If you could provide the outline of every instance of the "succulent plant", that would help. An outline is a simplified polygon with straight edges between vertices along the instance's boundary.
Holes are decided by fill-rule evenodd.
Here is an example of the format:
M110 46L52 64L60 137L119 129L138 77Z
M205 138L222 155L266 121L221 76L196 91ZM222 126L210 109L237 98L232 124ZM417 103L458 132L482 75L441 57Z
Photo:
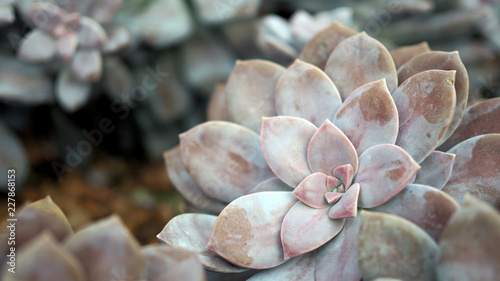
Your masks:
M1 0L0 3L0 24L11 23L14 21L15 17L14 11L12 5L15 2L12 0Z
M389 53L382 44L365 34L335 23L316 35L303 49L299 59L286 69L274 63L259 60L239 61L225 85L219 88L209 111L214 116L235 122L211 121L198 126L181 135L180 147L165 153L167 171L180 192L196 207L215 213L223 207L219 215L186 214L171 220L157 237L166 244L198 251L204 265L210 269L227 273L253 269L270 269L257 274L251 280L286 279L291 276L299 280L359 280L361 276L356 249L360 219L357 215L358 208L372 208L376 211L387 212L409 220L421 227L433 239L438 241L447 222L468 192L498 207L500 192L498 188L500 165L500 134L488 134L466 139L445 153L435 150L459 128L467 102L468 86L467 73L457 53L431 51L424 45L402 48ZM484 115L471 117L483 128L496 121ZM497 112L498 101L485 107ZM405 276L404 280L429 280L423 277L414 278ZM478 170L466 169L472 163Z
M79 281L112 281L117 280L149 281L184 280L187 276L190 280L201 281L206 280L206 276L196 254L189 251L158 245L152 245L142 248L117 216L112 216L89 225L74 234L66 218L60 208L48 197L42 200L24 206L17 215L15 245L16 249L17 267L15 273L8 271L8 264L3 261L9 248L7 244L8 231L7 227L2 227L2 238L0 242L0 251L6 254L2 254L2 266L0 274L3 280L15 281L19 280L62 281L72 280Z

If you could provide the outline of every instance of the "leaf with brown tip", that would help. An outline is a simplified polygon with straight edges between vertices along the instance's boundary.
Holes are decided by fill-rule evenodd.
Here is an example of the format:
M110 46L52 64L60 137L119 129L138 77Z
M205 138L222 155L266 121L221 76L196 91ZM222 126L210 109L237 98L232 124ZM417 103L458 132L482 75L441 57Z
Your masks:
M279 80L275 91L277 115L296 116L308 120L319 127L327 119L331 120L334 114L342 103L341 98L335 86L328 76L320 69L315 66L297 59L283 74Z
M474 196L491 204L500 210L500 134L487 134L472 138L460 143L447 152L452 153L456 155L451 176L447 184L442 190L450 195L461 204L466 193L469 193Z
M228 112L232 120L249 128L258 133L261 128L261 121L262 117L276 116L274 91L280 77L285 70L285 68L275 63L263 60L248 60L246 61L237 61L236 65L228 79L226 87L226 96Z
M387 87L391 93L397 88L398 80L396 69L394 63L390 54L387 50L381 43L369 36L364 32L346 39L337 46L328 59L326 64L325 71L335 84L343 100L344 100L356 89L368 83L384 78L386 79Z
M358 241L358 263L364 279L371 280L380 277L391 277L398 278L408 281L429 281L436 280L434 263L439 251L439 247L431 237L416 225L402 218L390 214L362 211L361 214L361 226L357 237Z
M453 115L455 108L455 88L453 87L455 80L455 71L429 70L415 75L406 80L393 94L393 98L398 109L399 117L399 131L396 144L404 149L419 163L423 161L437 146L444 136L452 121Z
M451 124L441 140L440 144L442 143L450 137L458 126L461 120L467 104L469 88L469 80L467 71L460 58L458 52L429 51L431 52L425 52L414 57L398 69L398 78L400 85L409 78L418 73L433 69L448 70L452 70L456 71L454 87L455 87L456 103Z
M500 114L500 97L496 98L488 99L475 104L466 109L460 124L448 140L438 147L439 150L445 151L450 149L457 144L468 139L479 135L491 133L500 133L500 124L499 120Z
M304 61L315 65L321 69L324 69L327 61L330 55L340 42L349 37L356 35L358 32L344 25L339 22L335 21L328 27L316 34L303 48L299 58Z
M500 240L500 213L487 204L466 194L464 206L453 216L444 230L440 245L440 253L437 259L437 274L440 280L485 280L492 281L497 280L500 275L500 252L496 246Z
M400 47L393 50L390 53L395 63L396 69L399 69L401 66L412 58L422 53L426 52L431 51L431 50L427 42L422 42L414 45L404 46Z

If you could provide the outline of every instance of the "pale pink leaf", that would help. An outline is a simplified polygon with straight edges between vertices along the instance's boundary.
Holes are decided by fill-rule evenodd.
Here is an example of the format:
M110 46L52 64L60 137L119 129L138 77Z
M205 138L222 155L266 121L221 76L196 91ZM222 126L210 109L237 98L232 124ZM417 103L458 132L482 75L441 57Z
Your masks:
M103 45L107 42L108 38L106 32L103 28L98 22L93 19L86 17L82 17L80 23L80 28L78 32L79 40L79 44L84 47L94 48L99 47Z
M406 220L394 215L382 213L361 211L361 225L358 237L358 260L360 269L364 280L371 280L381 277L389 277L400 278L406 281L424 281L435 280L435 260L439 252L439 248L435 241L426 233L416 225Z
M39 28L49 33L53 32L55 28L59 27L63 22L66 12L57 6L50 3L36 2L30 6L30 8L28 16L32 23Z
M108 28L108 36L109 38L105 44L102 48L103 52L108 54L116 52L124 48L130 44L131 40L131 36L129 32L125 27L121 26L115 26L117 27Z
M217 84L210 98L207 108L207 120L214 120L231 121L228 111L226 101L226 84Z
M83 82L97 82L101 79L102 69L102 57L99 51L90 49L91 50L78 50L74 56L73 60L71 63L71 70L75 78Z
M452 153L456 155L451 176L447 184L442 190L450 195L461 204L466 193L469 193L477 198L485 201L500 209L500 134L487 134L472 138L460 143L447 152Z
M293 195L297 197L301 201L305 204L313 208L319 209L324 208L328 206L325 195L328 191L327 184L327 176L323 173L313 173L305 178L293 191Z
M396 195L414 176L421 167L411 158L411 156L398 146L387 144L382 144L370 148L363 153L359 158L360 167L354 181L360 184L359 206L362 208L372 208L381 205Z
M21 41L18 53L18 57L22 60L32 61L37 62L41 62L48 61L52 59L56 53L56 43L49 33L40 29L35 29L26 35L26 37Z
M208 196L228 203L245 194L257 184L274 176L268 166L262 154L258 135L249 129L239 125L222 121L210 121L197 126L180 135L180 144L183 161L188 172L204 193Z
M455 76L455 71L429 70L415 75L406 80L393 94L393 98L397 107L399 115L399 132L396 144L404 149L419 163L423 161L437 146L444 136L451 123L455 106L455 90L454 86Z
M332 122L347 136L356 149L359 155L370 147L379 144L394 144L398 133L398 114L396 106L387 88L385 79L381 79L362 86L354 91L344 102L337 112Z
M55 97L60 106L67 112L75 112L86 104L90 97L91 93L91 85L87 83L80 81L73 77L72 72L68 69L63 69L59 74L56 83Z
M360 191L360 185L357 183L355 183L345 192L338 202L331 206L328 213L328 216L333 219L339 219L356 217L357 215L358 200Z
M372 211L390 213L411 221L428 233L435 241L439 241L442 233L450 218L459 208L458 203L447 194L439 190L429 186L414 184L408 184L393 198L384 204L372 209Z
M276 177L274 177L267 180L263 181L252 188L248 193L249 194L258 192L269 191L291 191L294 189Z
M238 61L229 78L226 87L226 96L228 112L232 120L257 132L260 130L262 117L276 116L276 112L274 102L275 101L274 92L279 78L286 69L281 66L274 63L262 60L250 60L246 61Z
M303 118L310 121L317 126L321 126L326 119L331 119L342 102L339 94L335 86L327 75L320 69L315 66L297 59L283 74L278 82L275 93L276 101L276 110L278 115L294 116Z
M200 261L207 269L218 272L229 273L243 272L247 269L238 267L228 262L213 252L207 249L207 245L209 241L217 216L202 214L195 214L190 213L179 215L170 220L160 233L157 236L158 240L169 246L196 252Z
M335 84L343 100L345 100L353 91L361 86L371 82L385 78L388 88L391 93L397 88L397 74L395 66L391 56L387 50L381 43L369 36L364 31L343 41L337 46L328 59L326 64L325 71Z
M341 181L345 189L352 185L351 184L354 176L354 169L351 164L347 164L345 165L339 166L333 170L332 174L333 176Z
M422 53L428 52L431 51L431 50L427 42L422 42L414 45L404 46L400 47L393 50L390 53L395 63L396 69L398 69L405 63L414 57Z
M302 60L309 63L315 65L321 69L324 69L327 61L330 55L340 42L349 37L356 35L358 32L336 21L330 25L330 26L319 32L305 45L299 57Z
M283 220L286 214L298 200L289 192L260 192L241 197L229 204L221 213L217 219L207 248L216 253L233 264L247 268L258 269L263 269L275 267L285 262L283 249L281 243L280 233Z
M285 216L281 230L281 240L283 247L285 259L289 259L309 252L320 247L329 241L339 233L344 225L345 220L341 219L337 220L331 219L328 215L329 208L316 209L308 206L301 202L297 202Z
M62 58L63 61L68 62L69 62L75 53L77 48L78 42L78 36L75 32L71 32L62 36L57 39L57 51L58 55Z
M285 263L277 267L260 272L251 277L248 281L263 281L280 280L295 281L310 280L314 280L314 271L316 259L315 258L315 252L311 252L291 259Z
M340 130L328 120L325 120L324 122L311 139L307 151L307 158L309 166L313 172L321 172L327 175L332 175L333 170L338 167L347 164L352 165L355 174L358 169L358 157L355 148L341 130Z
M306 120L297 117L277 116L278 117L263 118L261 136L261 144L263 153L266 160L270 167L277 176L287 184L295 188L303 179L311 173L307 161L307 149L310 141L317 129L313 124Z
M442 189L448 181L451 175L455 156L454 154L446 153L437 151L433 151L424 161L420 163L422 168L417 174L414 183L419 184L428 185L438 189Z
M87 13L89 17L94 19L101 24L106 24L110 22L122 4L123 0L102 0L98 1L93 1L93 5L92 5Z

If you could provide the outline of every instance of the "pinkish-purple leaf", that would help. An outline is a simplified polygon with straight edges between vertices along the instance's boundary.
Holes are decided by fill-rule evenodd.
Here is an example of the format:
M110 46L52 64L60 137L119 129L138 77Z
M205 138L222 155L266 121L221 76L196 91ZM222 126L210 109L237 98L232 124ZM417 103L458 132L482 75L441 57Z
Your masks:
M414 45L404 46L400 47L393 50L390 53L395 63L396 69L398 69L405 63L414 57L422 53L431 51L431 50L427 42L422 42Z
M341 181L345 189L352 185L351 184L355 173L354 174L354 169L351 164L347 164L336 167L333 171L332 175Z
M284 256L286 260L309 252L320 247L329 241L339 233L344 225L345 219L333 220L328 215L329 208L316 209L308 206L301 202L297 202L285 216L281 230L281 240L284 252Z
M274 176L268 166L262 154L258 135L249 129L239 125L222 121L210 121L193 128L180 136L180 144L183 161L187 170L193 179L205 194L211 197L228 203L245 194L257 184Z
M385 78L388 88L391 93L397 88L397 74L395 66L391 56L387 50L381 43L369 36L364 32L346 39L337 46L328 59L326 64L325 71L335 84L343 100L345 100L353 91L361 86L371 82Z
M65 34L58 38L57 41L57 54L61 57L64 62L69 62L75 53L78 43L78 36L75 32L72 32Z
M260 192L241 197L229 204L221 213L215 223L211 238L207 248L211 250L230 262L236 265L248 268L261 269L275 267L285 262L283 249L281 243L280 235L282 222L286 214L298 200L289 192Z
M421 167L413 160L409 154L399 147L391 144L382 144L370 148L363 153L359 158L359 168L358 173L353 181L360 184L359 207L364 208L372 208L383 204L394 196L411 180Z
M435 280L435 260L439 252L439 248L435 241L421 229L413 223L394 215L374 212L361 211L361 224L358 237L358 263L364 280L371 280L381 277L389 277L400 278L406 281L424 281Z
M385 79L381 79L362 86L354 91L345 101L336 113L333 123L347 136L356 149L359 155L370 147L379 144L394 144L398 133L398 113L394 102L386 85Z
M325 120L323 124L315 133L311 139L307 151L307 161L311 170L314 172L320 172L328 175L332 175L333 170L338 167L349 163L353 168L355 174L358 169L358 156L354 147L344 133L328 120Z
M210 98L207 108L207 120L214 120L231 121L228 111L226 103L226 84L217 84Z
M30 8L28 17L34 25L49 33L53 32L55 28L60 26L63 22L64 17L66 16L66 12L57 6L49 3L37 2L32 4Z
M22 60L32 61L37 62L41 62L48 61L52 59L56 53L56 44L53 38L47 32L40 29L35 29L26 35L26 37L21 41L18 53L18 57Z
M438 189L442 189L448 181L451 175L453 164L455 158L455 154L446 153L438 151L433 151L424 161L420 163L421 169L417 174L414 183L419 184L428 185Z
M249 194L258 192L269 191L291 191L294 189L276 177L274 177L267 180L263 181L252 188L248 193Z
M313 173L305 178L293 191L293 195L297 197L301 201L305 204L313 208L319 209L324 208L328 206L327 202L325 198L325 193L328 192L327 183L327 176L323 173Z
M500 97L482 101L466 109L460 124L448 140L441 145L438 149L444 151L448 150L457 144L465 140L482 134L495 133L500 133L500 124L499 120L500 112Z
M248 281L263 281L280 280L295 281L310 280L314 280L314 271L316 259L315 258L315 252L311 252L291 259L285 263L277 267L260 272L251 277Z
M196 252L201 262L207 269L218 272L229 273L243 272L247 269L238 267L228 262L213 252L207 249L210 238L217 216L202 214L188 214L179 215L170 220L168 223L157 236L157 239L169 246L176 248L180 248L191 251Z
M102 26L99 23L92 19L87 17L82 17L80 23L80 28L78 32L79 40L79 44L84 47L94 48L99 47L103 45L107 42L108 38L106 33Z
M307 159L307 151L309 143L312 137L317 130L316 126L306 120L297 117L277 116L278 117L263 118L262 122L261 141L262 151L266 160L270 167L276 175L287 184L295 188L303 179L311 173Z
M178 146L163 153L166 164L167 173L170 180L174 185L178 192L190 203L197 208L216 214L220 213L226 205L219 201L211 198L204 194L189 174L186 169L182 160L180 146Z
M437 275L440 280L497 280L500 275L500 252L497 247L500 240L500 214L494 209L486 203L476 199L466 194L464 206L453 216L444 230L440 245L440 252L436 263Z
M100 80L102 72L102 59L101 55L99 51L93 49L87 50L78 50L74 56L73 60L71 63L71 70L75 78L83 82L97 82Z
M328 76L320 69L313 65L297 59L283 74L278 82L275 93L276 101L276 111L278 115L293 116L304 118L319 127L327 119L331 119L338 108L343 103L335 86Z
M394 197L386 203L371 210L372 211L390 213L406 219L416 224L430 235L435 241L439 241L442 232L451 217L459 207L458 203L445 193L432 187L418 184L408 184Z
M400 84L412 76L418 73L433 69L448 70L452 70L456 71L454 82L456 106L454 110L453 116L450 127L448 129L444 134L441 143L448 139L453 133L461 121L467 103L469 88L469 80L467 71L461 60L457 51L453 52L432 51L428 52L425 52L412 58L398 69L398 79Z
M455 76L455 71L433 70L429 70L415 75L406 80L393 94L393 98L397 107L399 115L399 132L396 144L404 149L419 163L423 161L436 147L443 138L451 123L455 106L455 90L454 86Z
M108 28L108 29L107 33L109 38L105 44L102 48L103 52L108 54L116 52L124 48L129 45L131 40L131 36L129 32L125 27L121 26L115 26L117 27Z
M257 132L261 129L261 119L265 116L276 116L274 92L279 78L286 69L281 66L274 63L262 60L249 60L247 61L238 61L236 65L228 79L226 87L226 96L228 112L232 120Z
M340 42L349 37L356 35L358 32L336 21L328 27L316 34L303 48L299 58L304 61L315 65L321 69L324 69L327 61L330 55Z
M358 267L357 248L357 238L361 219L357 218L351 218L347 219L342 231L328 243L319 249L316 256L315 279L317 281L326 281L337 280L356 281L361 280L361 273Z
M88 12L88 16L94 19L101 24L106 24L110 22L122 4L123 0L102 0L98 1L94 1Z
M442 190L450 195L461 204L466 193L469 193L477 198L485 201L500 209L500 134L487 134L472 138L460 143L447 152L452 153L456 155L451 176L447 184Z
M150 245L143 248L141 251L146 263L147 273L146 280L151 281L175 281L179 280L206 281L205 271L198 258L196 253L182 249L168 247L157 245Z
M345 192L338 202L331 207L328 212L328 216L333 219L339 219L356 217L357 215L358 200L360 191L360 185L357 183L355 183Z

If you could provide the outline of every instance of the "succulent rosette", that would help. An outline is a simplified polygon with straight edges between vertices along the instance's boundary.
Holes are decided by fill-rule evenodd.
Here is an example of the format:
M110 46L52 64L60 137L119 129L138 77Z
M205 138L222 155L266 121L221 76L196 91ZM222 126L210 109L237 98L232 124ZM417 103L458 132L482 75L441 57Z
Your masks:
M263 280L295 278L300 280L361 280L356 249L360 220L357 214L359 208L391 213L415 223L437 242L449 218L455 213L467 191L497 206L499 201L500 134L475 135L490 132L486 124L496 122L488 115L469 117L483 127L447 152L434 150L449 138L457 128L461 131L468 124L460 123L466 107L468 88L467 73L457 53L432 51L424 44L396 49L391 53L379 42L367 35L335 23L319 33L305 46L299 59L287 68L267 61L255 60L238 62L226 85L219 88L209 108L211 117L234 121L210 121L181 134L181 146L166 153L167 169L172 180L182 194L192 203L215 213L225 206L218 216L199 214L184 214L170 221L158 238L171 246L185 247L199 252L205 267L222 272L238 272L244 269L271 269L259 273L251 280ZM498 115L498 100L486 107ZM478 168L473 171L464 168L472 163ZM428 257L421 262L428 262L433 258Z

